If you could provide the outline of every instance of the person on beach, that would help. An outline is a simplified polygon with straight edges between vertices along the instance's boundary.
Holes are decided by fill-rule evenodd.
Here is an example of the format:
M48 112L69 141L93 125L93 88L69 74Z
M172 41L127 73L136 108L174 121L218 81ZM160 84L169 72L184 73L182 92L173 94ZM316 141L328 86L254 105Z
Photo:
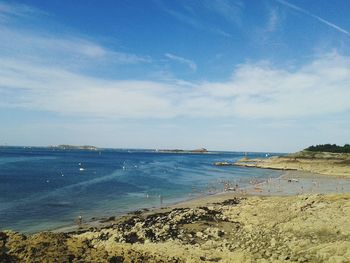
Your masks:
M82 227L83 220L81 215L79 215L76 221L79 229L80 228Z

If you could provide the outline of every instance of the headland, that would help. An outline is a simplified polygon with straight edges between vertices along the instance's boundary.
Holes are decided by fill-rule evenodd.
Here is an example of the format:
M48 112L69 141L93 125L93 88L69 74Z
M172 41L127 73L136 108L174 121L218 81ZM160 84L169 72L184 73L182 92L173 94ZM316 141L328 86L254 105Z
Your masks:
M309 151L305 150L300 152L295 153L284 156L276 156L268 158L256 159L250 159L245 157L232 165L235 165L247 167L253 167L269 169L287 170L291 170L306 171L326 175L330 175L344 177L350 177L350 153L337 153L325 152Z

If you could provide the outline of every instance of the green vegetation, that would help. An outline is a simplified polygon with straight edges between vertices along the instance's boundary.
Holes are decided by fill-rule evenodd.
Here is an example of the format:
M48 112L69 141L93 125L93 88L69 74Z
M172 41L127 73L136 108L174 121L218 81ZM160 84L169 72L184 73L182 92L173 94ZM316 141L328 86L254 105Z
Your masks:
M324 152L341 153L350 153L350 145L348 144L343 145L345 146L339 146L335 144L321 144L323 145L310 146L304 150L316 152Z

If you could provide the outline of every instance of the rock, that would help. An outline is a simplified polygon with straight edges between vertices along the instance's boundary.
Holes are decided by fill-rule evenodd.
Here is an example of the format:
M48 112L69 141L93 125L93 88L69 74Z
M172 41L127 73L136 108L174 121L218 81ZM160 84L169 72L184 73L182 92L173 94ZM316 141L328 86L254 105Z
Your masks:
M201 232L197 232L196 235L197 237L202 238L203 238L203 233Z
M233 163L225 162L215 162L214 165L217 166L230 166L235 165Z

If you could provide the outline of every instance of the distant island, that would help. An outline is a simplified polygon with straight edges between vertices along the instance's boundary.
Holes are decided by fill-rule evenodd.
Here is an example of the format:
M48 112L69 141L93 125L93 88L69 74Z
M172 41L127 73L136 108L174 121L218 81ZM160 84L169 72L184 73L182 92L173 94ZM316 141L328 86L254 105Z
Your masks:
M54 146L49 146L49 148L51 148L63 150L89 150L94 151L98 150L98 148L94 146L87 145L79 146L69 145L64 144L60 145Z
M204 148L201 148L192 150L174 149L164 149L156 150L157 152L168 153L208 153L208 150Z
M311 146L305 149L306 151L321 152L342 153L350 153L350 145L348 144L343 145L345 146L339 146L335 144L319 144L321 145Z

